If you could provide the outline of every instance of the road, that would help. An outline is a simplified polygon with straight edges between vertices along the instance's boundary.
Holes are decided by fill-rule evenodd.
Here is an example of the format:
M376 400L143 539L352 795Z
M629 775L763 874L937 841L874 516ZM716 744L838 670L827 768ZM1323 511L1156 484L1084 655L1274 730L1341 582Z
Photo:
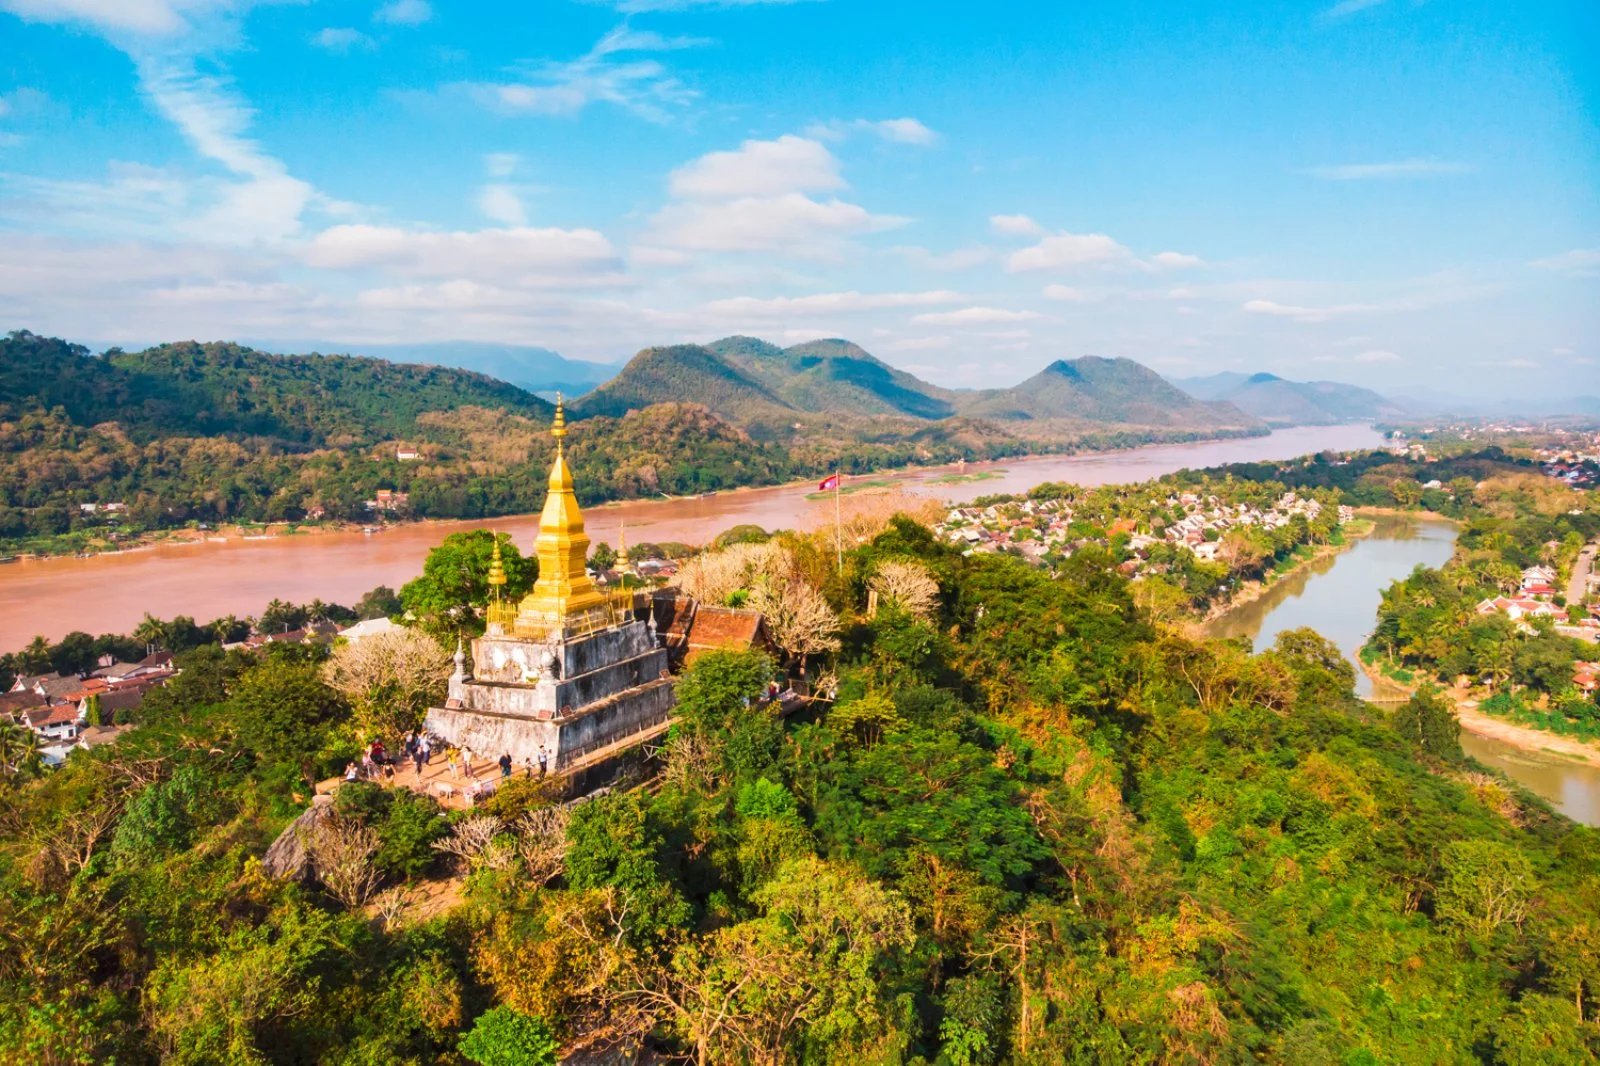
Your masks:
M1582 604L1587 591L1587 580L1591 571L1598 545L1590 544L1583 549L1574 564L1566 596L1568 604Z

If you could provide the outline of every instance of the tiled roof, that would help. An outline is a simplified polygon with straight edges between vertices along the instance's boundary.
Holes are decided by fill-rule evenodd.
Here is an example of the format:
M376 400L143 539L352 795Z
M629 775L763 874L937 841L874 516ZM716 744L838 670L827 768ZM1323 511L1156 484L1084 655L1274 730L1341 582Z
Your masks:
M746 649L765 642L763 616L759 611L701 605L695 613L689 635L688 647L695 651L730 647Z

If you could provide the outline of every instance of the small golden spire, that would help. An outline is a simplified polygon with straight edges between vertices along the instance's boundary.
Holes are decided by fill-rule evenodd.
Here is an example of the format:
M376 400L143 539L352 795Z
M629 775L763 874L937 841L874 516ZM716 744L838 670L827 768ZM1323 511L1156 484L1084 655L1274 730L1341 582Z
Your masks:
M500 587L507 584L507 577L503 565L499 535L497 531L493 531L493 544L491 565L487 581L492 586L491 591L495 601L499 602Z
M629 565L625 534L625 521L620 521L619 526L619 546L616 554L615 567L620 572L626 572Z
M564 415L564 406L561 394L558 390L553 426L551 432L557 443L557 453L558 457L562 455L563 447L563 440L567 433Z

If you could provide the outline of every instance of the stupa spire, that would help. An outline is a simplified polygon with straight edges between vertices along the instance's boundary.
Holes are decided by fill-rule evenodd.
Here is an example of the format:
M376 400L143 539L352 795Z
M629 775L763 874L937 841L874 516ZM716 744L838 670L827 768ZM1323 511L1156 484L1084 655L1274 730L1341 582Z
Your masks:
M548 491L535 544L539 567L538 580L519 606L515 627L518 635L539 636L591 627L607 618L608 601L594 586L585 569L590 542L576 499L572 477L564 455L564 441L567 431L562 400L559 393L551 432L556 442L556 452L549 476Z

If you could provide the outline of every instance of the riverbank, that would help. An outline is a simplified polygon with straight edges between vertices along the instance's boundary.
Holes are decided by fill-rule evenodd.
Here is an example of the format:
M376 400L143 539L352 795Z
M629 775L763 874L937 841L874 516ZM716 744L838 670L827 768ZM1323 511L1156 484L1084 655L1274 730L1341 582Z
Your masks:
M1477 736L1497 741L1524 751L1558 756L1600 768L1600 745L1507 721L1480 711L1477 700L1461 688L1441 688L1441 692L1451 701L1462 729ZM1404 683L1386 674L1376 665L1362 661L1361 667L1374 686L1395 691L1408 698L1417 690L1417 685ZM1379 705L1394 706L1393 699L1378 700Z
M1376 527L1372 521L1358 518L1341 526L1341 541L1320 545L1309 554L1299 557L1294 564L1284 569L1271 571L1266 580L1253 580L1242 583L1225 602L1213 605L1203 616L1192 623L1194 631L1191 635L1204 636L1203 630L1215 623L1223 622L1233 613L1256 602L1279 586L1282 582L1314 566L1318 561L1332 557L1348 550L1362 538L1370 535Z

